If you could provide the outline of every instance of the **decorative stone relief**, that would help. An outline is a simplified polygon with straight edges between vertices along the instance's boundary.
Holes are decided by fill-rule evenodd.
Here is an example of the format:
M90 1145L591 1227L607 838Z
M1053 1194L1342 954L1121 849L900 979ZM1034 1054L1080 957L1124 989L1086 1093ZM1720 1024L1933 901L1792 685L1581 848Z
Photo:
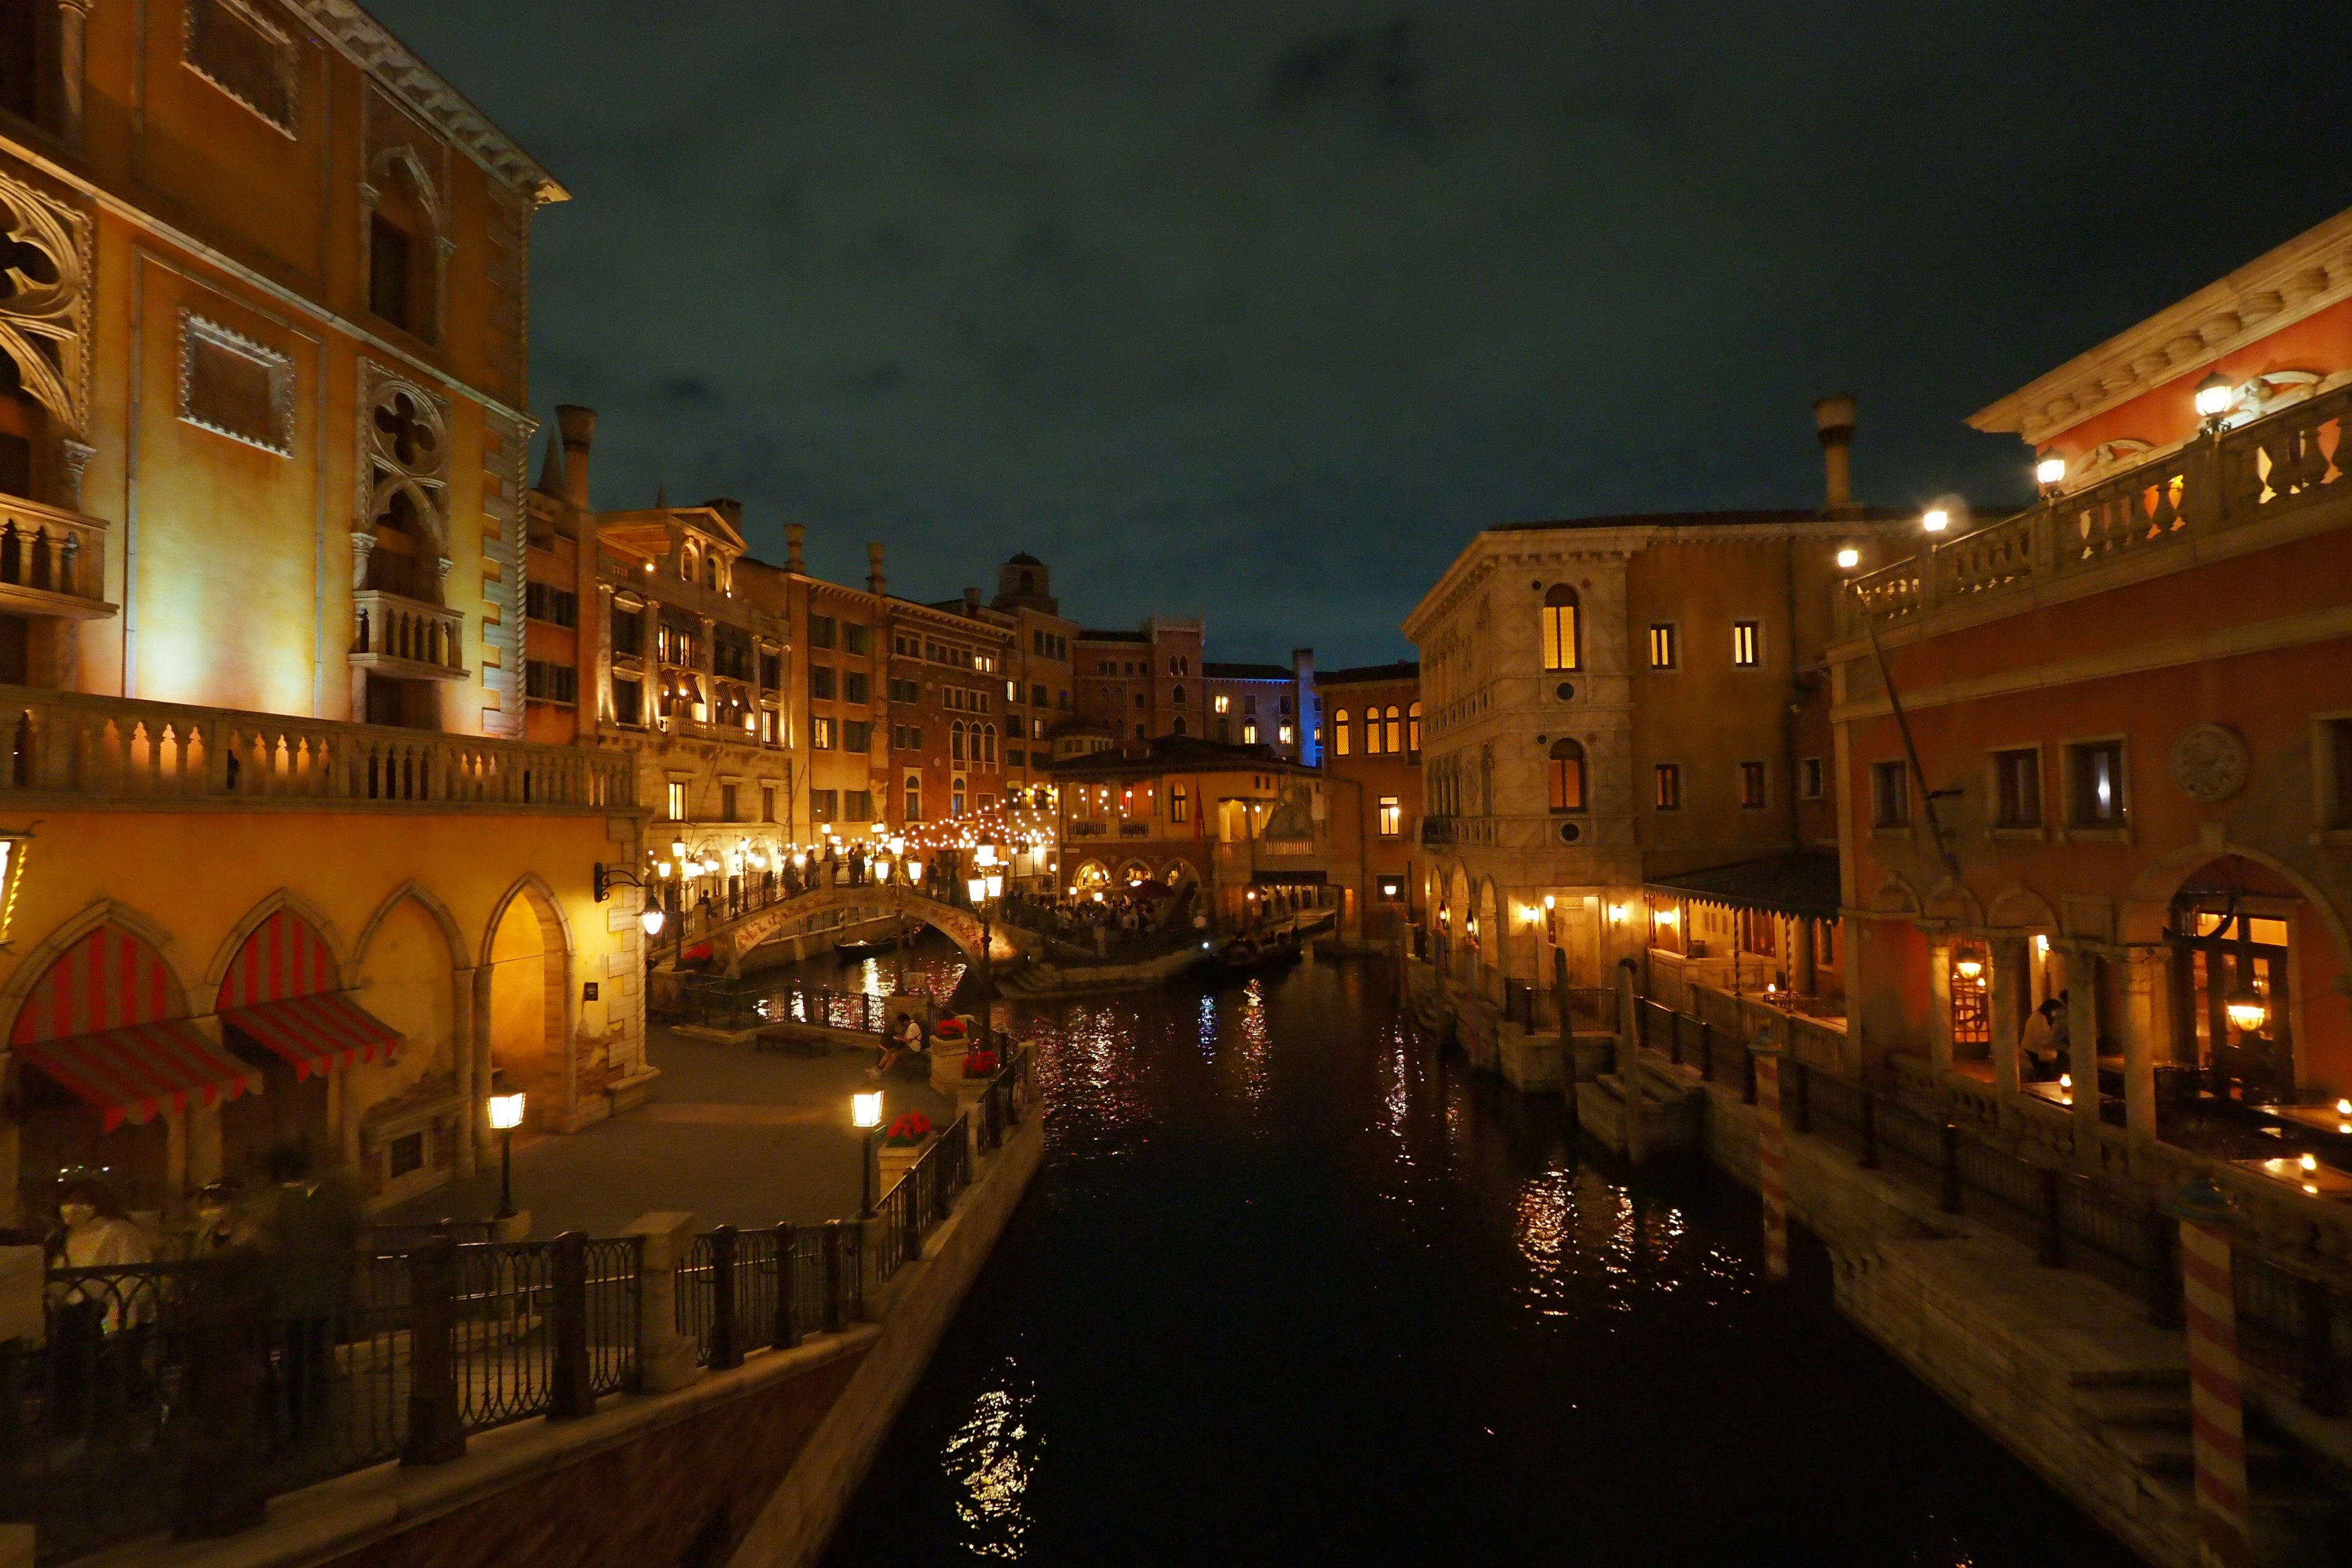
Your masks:
M2188 731L2176 742L2169 763L2174 780L2188 795L2200 802L2216 803L2230 798L2242 788L2248 777L2251 758L2243 740L2233 731L2222 725L2202 725Z
M448 500L450 454L445 402L391 367L362 360L360 366L361 386L356 531L364 531L380 541L388 528L414 536L413 550L402 552L415 563L404 585L369 582L415 598L439 603L442 574L438 562L449 553ZM390 556L376 549L380 565L390 565Z
M18 180L0 173L0 349L15 363L21 384L73 436L86 429L88 379L85 350L88 285L91 267L89 225L80 215Z

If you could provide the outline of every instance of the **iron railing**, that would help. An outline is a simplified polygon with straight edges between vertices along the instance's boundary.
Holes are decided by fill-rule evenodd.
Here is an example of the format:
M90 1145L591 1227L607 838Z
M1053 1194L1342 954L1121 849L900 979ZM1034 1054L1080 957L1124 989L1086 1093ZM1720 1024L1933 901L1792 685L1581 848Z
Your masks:
M877 1284L887 1280L901 1265L919 1260L926 1237L950 1211L956 1198L970 1182L971 1133L965 1118L959 1117L906 1172L877 1205L880 1236L877 1261Z
M1915 1072L1895 1071L1891 1088L1848 1077L1808 1055L1802 1039L1782 1064L1782 1103L1789 1131L1822 1138L1860 1163L1936 1195L1943 1211L1967 1215L2031 1247L2044 1265L2079 1269L2141 1300L2152 1322L2176 1327L2181 1320L2181 1275L2177 1223L2165 1209L2159 1190L2061 1163L2048 1150L2004 1139L1997 1128L1967 1120L1969 1107L1920 1086L1927 1081ZM2293 1384L2315 1412L2340 1415L2352 1384L2352 1279L2323 1258L2291 1257L2250 1237L2232 1250L2242 1350L2250 1363ZM1727 1041L1702 1018L1644 1001L1642 1010L1646 1043L1691 1065L1687 1044L1712 1037L1715 1076L1722 1076ZM1729 1044L1752 1086L1752 1053L1741 1039ZM1733 999L1694 986L1694 1001Z
M698 1236L677 1277L677 1328L697 1342L698 1364L719 1369L740 1365L747 1352L762 1348L792 1349L809 1332L835 1331L863 1310L861 1226L835 1220L821 1226L795 1226L788 1223L744 1231L725 1225Z

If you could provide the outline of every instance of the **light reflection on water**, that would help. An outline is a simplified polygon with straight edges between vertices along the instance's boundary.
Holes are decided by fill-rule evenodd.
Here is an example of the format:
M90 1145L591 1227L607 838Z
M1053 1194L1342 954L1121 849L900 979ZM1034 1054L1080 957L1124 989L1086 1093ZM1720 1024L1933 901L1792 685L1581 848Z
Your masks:
M1547 1554L1572 1563L1781 1561L2120 1565L2127 1561L2053 1495L1820 1307L1757 1282L1755 1198L1701 1171L1665 1165L1635 1180L1582 1143L1558 1103L1522 1099L1435 1052L1392 1012L1381 966L1341 963L1135 995L999 1007L1000 1023L1039 1046L1036 1078L1048 1103L1046 1163L840 1526L828 1568L877 1568L969 1558L1030 1563L1447 1563ZM1691 1479L1738 1477L1736 1506Z

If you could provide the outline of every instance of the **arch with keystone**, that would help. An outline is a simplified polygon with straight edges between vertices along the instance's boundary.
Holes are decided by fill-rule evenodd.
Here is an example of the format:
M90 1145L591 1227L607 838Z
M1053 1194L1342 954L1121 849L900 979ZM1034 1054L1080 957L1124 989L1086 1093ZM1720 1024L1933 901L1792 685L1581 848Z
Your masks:
M792 929L816 916L839 911L876 918L898 915L938 930L957 944L970 961L979 961L983 937L983 920L972 911L895 887L869 885L824 888L770 905L712 930L708 938L729 975L740 973L742 961L760 945L793 932ZM1042 944L1035 933L997 920L987 923L987 938L994 963L1034 956Z

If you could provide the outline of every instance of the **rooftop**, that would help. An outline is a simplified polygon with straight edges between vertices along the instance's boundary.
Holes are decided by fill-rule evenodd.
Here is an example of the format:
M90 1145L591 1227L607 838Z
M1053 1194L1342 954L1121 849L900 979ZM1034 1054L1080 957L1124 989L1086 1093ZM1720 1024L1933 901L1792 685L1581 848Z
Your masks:
M1835 514L1818 508L1763 509L1606 515L1489 525L1487 532L1643 528L1782 527L1810 523L1895 522L1909 521L1917 515L1916 510L1878 507L1861 507Z
M1097 629L1081 629L1076 639L1081 642L1112 642L1141 644L1150 640L1142 631L1118 631Z
M1318 687L1414 680L1418 679L1419 667L1418 661L1405 660L1381 665L1346 668L1316 672L1316 681Z
M1202 676L1210 679L1279 680L1288 681L1294 679L1295 671L1290 666L1265 663L1241 663L1204 661L1201 667Z
M1297 769L1297 764L1283 762L1269 746L1229 744L1189 736L1162 736L1144 742L1125 742L1116 748L1054 760L1050 769L1056 778L1153 773L1170 770L1236 770Z

